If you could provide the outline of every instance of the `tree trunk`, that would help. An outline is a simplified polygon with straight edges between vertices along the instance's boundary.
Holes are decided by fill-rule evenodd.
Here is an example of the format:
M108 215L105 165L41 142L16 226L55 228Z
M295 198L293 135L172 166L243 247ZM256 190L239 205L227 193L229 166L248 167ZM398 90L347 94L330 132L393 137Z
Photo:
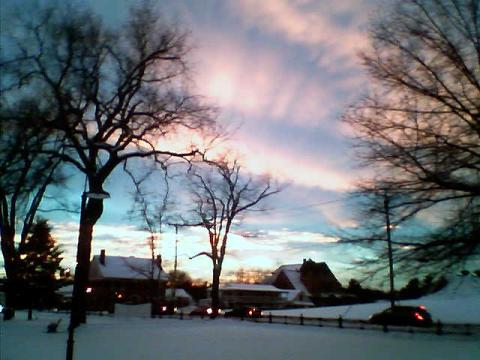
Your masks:
M17 270L15 246L14 242L15 234L12 228L8 225L4 225L2 229L1 238L1 247L4 260L4 266L6 274L5 294L6 296L6 307L12 309L16 308L16 300L17 278Z
M211 304L213 312L212 313L212 317L216 316L218 314L218 310L220 305L219 292L219 288L221 269L219 265L218 264L214 264L213 268L212 281L212 287L211 296L212 302Z
M86 195L82 194L82 200L81 215L78 240L77 249L77 262L75 270L74 285L72 300L71 318L71 322L74 327L86 322L86 287L88 282L92 239L93 227L103 212L103 200L99 199L90 199L85 207L86 199Z
M156 309L159 305L158 302L158 284L159 282L154 279L150 279L150 303L151 305L150 310L150 314L151 318L154 318Z

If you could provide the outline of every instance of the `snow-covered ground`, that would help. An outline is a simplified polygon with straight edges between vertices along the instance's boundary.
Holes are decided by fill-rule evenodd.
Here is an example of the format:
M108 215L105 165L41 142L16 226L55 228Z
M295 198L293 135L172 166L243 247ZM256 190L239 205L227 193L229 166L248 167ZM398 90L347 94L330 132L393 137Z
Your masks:
M90 316L87 324L77 330L75 336L75 360L105 360L109 359L122 360L153 359L236 360L275 359L279 360L296 359L410 359L480 359L480 338L476 336L438 336L433 334L385 333L378 331L358 330L258 323L228 319L192 319L194 320L125 318ZM60 324L59 333L49 334L45 332L47 324L60 314L39 313L37 320L27 321L22 314L14 321L0 322L0 359L8 360L64 359L67 338L66 323Z
M139 359L208 360L272 359L276 360L299 359L350 359L358 360L393 359L456 359L480 359L480 337L478 333L471 336L456 335L440 336L434 334L399 332L384 333L380 331L261 323L220 318L215 320L205 319L156 319L127 317L89 316L87 324L78 328L75 334L75 360L135 360ZM18 312L14 321L0 321L0 360L56 360L65 358L68 315L55 313L35 313L36 320L28 321L24 312ZM434 317L445 322L472 323L480 324L480 291L475 287L479 279L471 283L465 278L460 282L454 282L441 292L410 303L427 305ZM373 312L386 307L386 302L353 306L295 310L296 314L303 312L305 316L337 317L340 313L346 318L366 318ZM58 333L50 334L46 332L47 324L59 318L63 318Z
M419 299L401 301L397 304L408 305L424 305L430 313L434 321L439 320L444 323L475 324L480 324L480 279L470 275L468 276L459 276L451 277L447 286L439 292ZM307 317L337 318L340 316L347 319L361 319L366 320L372 314L380 311L390 306L389 302L385 301L380 301L375 303L345 306L321 307L320 308L302 309L283 310L271 311L275 315L282 315L298 316L302 314Z

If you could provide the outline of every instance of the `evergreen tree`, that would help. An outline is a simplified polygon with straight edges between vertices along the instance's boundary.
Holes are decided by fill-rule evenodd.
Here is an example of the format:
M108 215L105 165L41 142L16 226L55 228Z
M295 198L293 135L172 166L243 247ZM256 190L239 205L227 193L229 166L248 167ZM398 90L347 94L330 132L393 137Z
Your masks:
M62 252L51 235L51 228L46 220L40 218L33 226L30 234L23 245L19 249L20 256L18 265L19 271L20 285L17 293L18 299L18 304L23 307L47 308L54 305L55 297L55 291L57 287L56 273L61 271L60 262L63 260L61 256Z

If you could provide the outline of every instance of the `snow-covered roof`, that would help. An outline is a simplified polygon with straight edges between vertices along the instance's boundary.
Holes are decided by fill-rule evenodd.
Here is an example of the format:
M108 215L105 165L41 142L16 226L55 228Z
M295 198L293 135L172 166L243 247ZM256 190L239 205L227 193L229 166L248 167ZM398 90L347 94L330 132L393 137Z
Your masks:
M100 261L100 256L95 255L91 261L90 270L90 280L113 279L152 279L152 259L144 258L116 256L105 256L104 265ZM168 280L168 276L165 272L161 270L155 262L153 262L153 279Z
M272 284L276 281L277 277L283 272L290 282L296 291L297 290L302 291L305 295L310 296L310 293L302 282L300 278L300 271L302 264L289 264L287 265L282 265L272 273L272 276L268 279L268 283Z
M300 290L286 290L287 294L287 300L290 302L294 300L301 292Z
M61 287L54 292L57 294L62 295L68 297L68 296L72 296L73 292L73 284L69 284L71 285L68 285Z
M314 303L310 300L309 299L307 294L300 290L286 290L287 292L287 301L292 305L302 306L307 307L313 307ZM299 296L303 293L305 294L305 298L301 300L300 301L301 296Z
M178 288L176 289L175 290L175 297L178 298L185 298L192 299L192 297L184 290L186 289ZM168 299L168 297L173 297L173 289L169 288L168 287L165 291L165 295Z
M221 287L221 290L243 290L252 291L273 292L286 292L286 290L283 290L276 287L272 285L256 284L248 284L235 283L231 284L227 284Z

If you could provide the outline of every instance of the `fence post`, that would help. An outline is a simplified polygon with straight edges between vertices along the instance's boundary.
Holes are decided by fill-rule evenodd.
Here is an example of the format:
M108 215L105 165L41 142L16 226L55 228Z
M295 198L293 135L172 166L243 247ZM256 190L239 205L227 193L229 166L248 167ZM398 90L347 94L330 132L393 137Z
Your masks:
M442 324L440 320L438 320L436 324L436 334L438 335L442 335L443 331L442 330Z
M300 325L304 325L304 317L302 313L300 316Z
M181 310L180 315L180 320L183 320L184 317L183 310Z
M384 323L382 324L383 330L383 332L388 332L388 328L386 323Z
M269 323L272 323L272 314L270 311L269 315L268 320L269 318Z
M343 319L341 315L340 315L338 319L338 326L339 328L343 328Z
M287 324L287 316L284 316L284 324Z
M465 324L465 335L472 335L471 328L470 324Z
M322 324L322 318L318 318L318 326L320 327L324 326Z

